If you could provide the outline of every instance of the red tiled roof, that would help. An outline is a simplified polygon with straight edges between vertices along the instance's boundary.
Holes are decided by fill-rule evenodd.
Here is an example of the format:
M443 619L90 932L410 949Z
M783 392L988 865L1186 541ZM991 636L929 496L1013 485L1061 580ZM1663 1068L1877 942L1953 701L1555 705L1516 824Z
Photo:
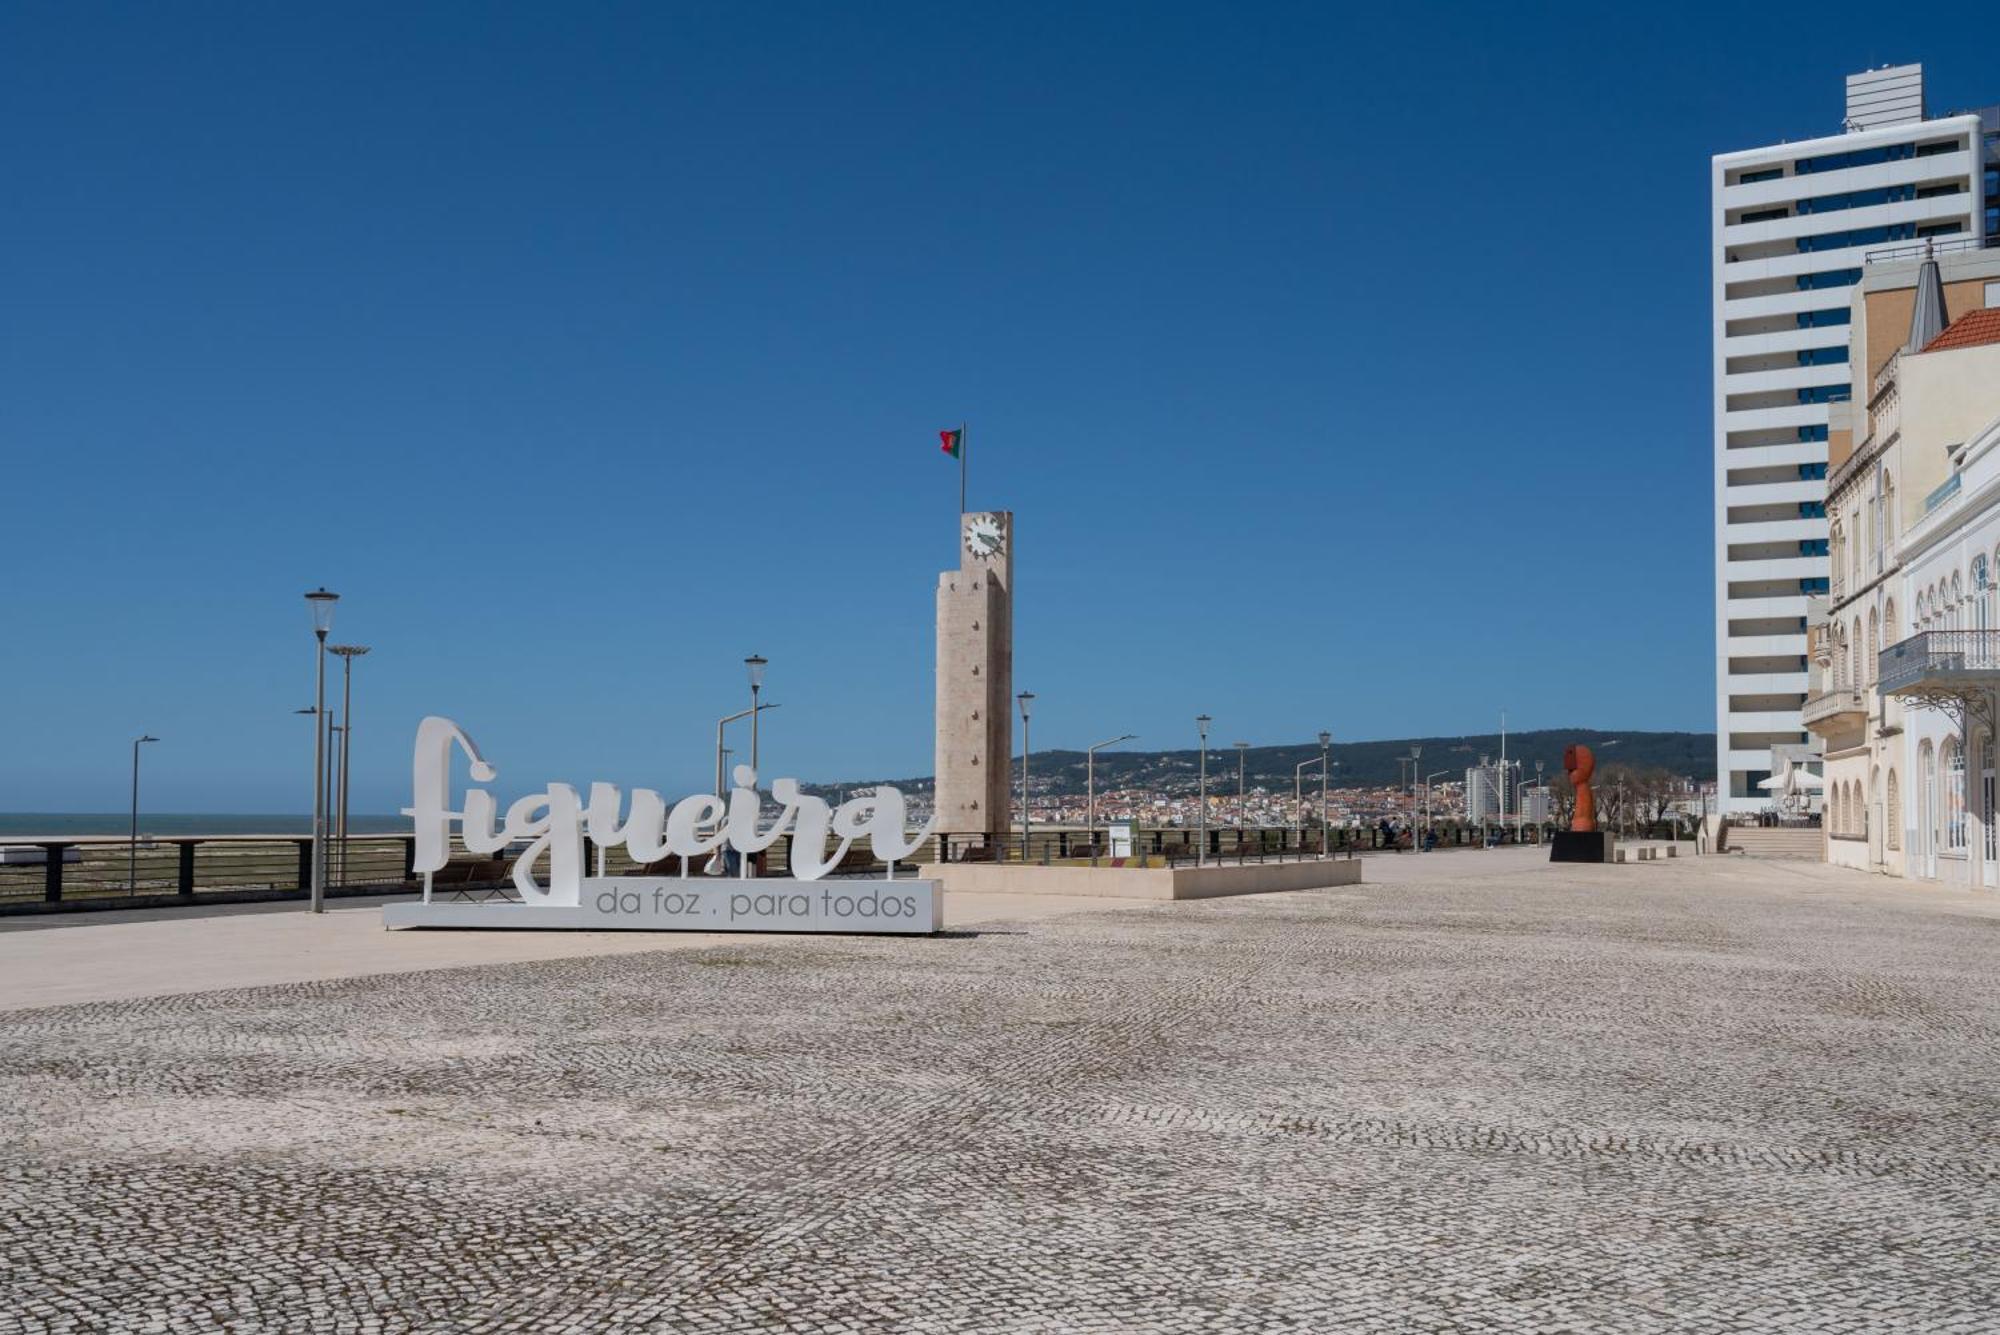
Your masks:
M1956 320L1921 349L1926 353L1935 351L1978 346L2000 342L2000 308L1985 308L1972 311Z

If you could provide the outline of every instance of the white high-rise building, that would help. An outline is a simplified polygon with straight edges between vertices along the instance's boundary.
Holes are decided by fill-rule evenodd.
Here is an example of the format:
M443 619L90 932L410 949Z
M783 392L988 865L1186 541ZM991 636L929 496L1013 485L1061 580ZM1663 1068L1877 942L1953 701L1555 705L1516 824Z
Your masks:
M1714 452L1718 790L1724 811L1761 809L1770 795L1758 786L1774 769L1771 750L1811 742L1799 719L1807 684L1806 599L1828 589L1826 494L1828 403L1848 397L1849 289L1870 257L1990 244L2000 237L2000 183L1992 166L2000 140L2000 116L1991 111L1925 119L1922 67L1908 64L1849 77L1843 134L1715 156L1712 161Z

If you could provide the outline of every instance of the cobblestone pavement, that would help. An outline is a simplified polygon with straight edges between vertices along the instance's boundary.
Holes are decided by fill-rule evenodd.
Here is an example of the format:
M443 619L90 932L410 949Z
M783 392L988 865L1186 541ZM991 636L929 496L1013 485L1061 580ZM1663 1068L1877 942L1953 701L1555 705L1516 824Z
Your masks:
M1985 902L1814 867L1709 861L1550 870L1148 907L921 940L834 938L470 968L16 1012L0 1017L0 1331L1483 1331L1993 1331L2000 1323L2000 916Z

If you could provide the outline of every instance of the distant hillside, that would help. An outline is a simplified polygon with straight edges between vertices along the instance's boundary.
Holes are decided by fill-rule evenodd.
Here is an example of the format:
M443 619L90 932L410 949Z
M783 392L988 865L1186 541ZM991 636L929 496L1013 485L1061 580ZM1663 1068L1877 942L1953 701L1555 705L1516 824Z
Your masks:
M1714 733L1615 731L1578 728L1507 734L1507 758L1522 760L1529 775L1539 760L1548 776L1561 774L1563 749L1578 742L1591 746L1601 765L1620 763L1639 768L1659 768L1681 777L1704 781L1714 777L1715 739ZM1499 733L1336 743L1332 748L1335 787L1393 786L1408 769L1397 761L1419 746L1424 774L1445 771L1456 780L1483 755L1499 758ZM1194 789L1198 783L1198 750L1191 748L1171 751L1100 751L1096 765L1099 790L1137 787L1169 792ZM1248 783L1275 791L1291 789L1297 764L1318 758L1318 745L1251 746L1245 756ZM1080 751L1050 750L1032 754L1031 775L1037 792L1062 794L1085 791L1087 757ZM1236 768L1235 750L1226 743L1209 751L1210 785L1233 788ZM929 790L931 776L859 780L839 785L812 785L818 792L885 782L911 792Z

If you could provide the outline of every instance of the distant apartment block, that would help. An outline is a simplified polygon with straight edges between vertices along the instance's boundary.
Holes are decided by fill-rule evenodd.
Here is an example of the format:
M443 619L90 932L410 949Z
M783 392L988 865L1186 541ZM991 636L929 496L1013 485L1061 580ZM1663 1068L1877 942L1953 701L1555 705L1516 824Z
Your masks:
M1827 493L1829 410L1852 396L1849 354L1850 289L1869 261L1921 255L1927 243L1941 250L1979 249L2000 241L2000 108L1927 118L1921 66L1907 65L1850 76L1842 134L1714 156L1712 162L1713 447L1714 451L1717 749L1718 797L1725 811L1750 811L1768 804L1762 782L1774 772L1773 747L1783 757L1812 742L1800 719L1808 687L1807 600L1829 592Z

